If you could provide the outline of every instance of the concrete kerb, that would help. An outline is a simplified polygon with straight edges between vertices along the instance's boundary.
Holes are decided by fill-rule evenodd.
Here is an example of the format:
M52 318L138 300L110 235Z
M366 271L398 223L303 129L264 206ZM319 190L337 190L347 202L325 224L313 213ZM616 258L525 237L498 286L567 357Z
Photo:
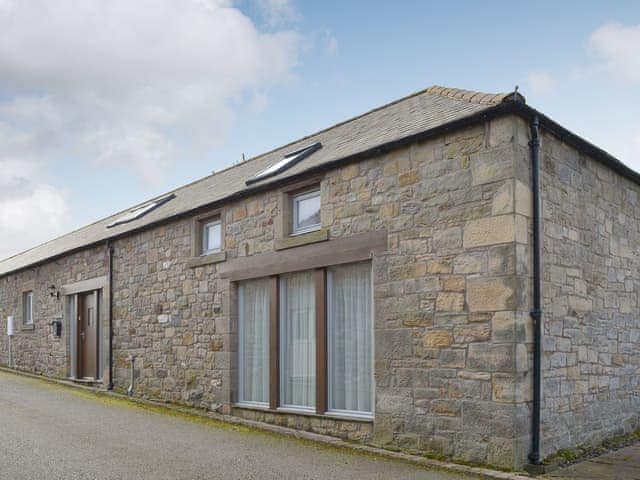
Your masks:
M312 442L336 448L346 449L366 455L382 457L409 463L428 468L474 476L485 479L508 480L531 480L530 476L514 473L500 471L482 467L477 467L442 461L405 453L387 450L369 445L352 443L341 439L315 433L303 431L222 414L145 399L125 395L100 388L82 385L69 381L37 375L0 366L0 371L10 374L17 375L48 382L71 388L81 389L99 395L109 396L134 403L153 407L197 417L209 419L227 424L236 425Z

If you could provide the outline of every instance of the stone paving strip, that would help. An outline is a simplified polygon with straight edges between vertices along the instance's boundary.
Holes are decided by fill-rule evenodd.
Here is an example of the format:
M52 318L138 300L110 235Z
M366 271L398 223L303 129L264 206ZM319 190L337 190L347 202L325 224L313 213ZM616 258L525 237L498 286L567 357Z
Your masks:
M0 368L0 381L3 375L7 379L25 377L70 388L77 389L100 396L113 398L120 401L129 402L145 407L150 407L157 413L173 414L177 413L195 419L210 419L228 425L234 425L274 433L286 437L299 439L334 448L345 453L354 452L367 456L399 461L399 465L408 463L429 469L434 476L424 477L433 479L476 478L507 480L530 480L529 476L483 468L463 465L397 452L390 451L366 445L351 443L336 438L248 420L204 411L136 398L132 398L116 393L94 388L76 385L65 381L55 380L2 368ZM0 403L2 403L2 392L0 392ZM424 470L425 474L429 474L429 470ZM457 474L453 478L450 474Z
M540 478L556 480L640 480L640 444L635 444L585 461L562 468L546 475Z

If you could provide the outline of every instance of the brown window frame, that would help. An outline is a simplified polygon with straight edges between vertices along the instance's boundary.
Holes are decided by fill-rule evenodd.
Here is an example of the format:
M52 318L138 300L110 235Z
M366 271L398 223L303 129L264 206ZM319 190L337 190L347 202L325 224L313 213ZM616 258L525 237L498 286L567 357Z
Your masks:
M191 258L187 262L189 267L196 267L222 262L226 260L225 240L225 224L224 211L221 209L217 209L195 216L192 223L192 239ZM208 252L204 251L203 238L203 231L205 226L215 221L220 221L220 250Z
M278 193L278 214L276 218L275 227L275 250L283 250L309 244L327 241L329 237L328 229L322 225L322 216L323 200L322 183L320 177L312 177L302 181L290 184L283 188ZM302 232L293 232L293 201L294 197L313 191L318 191L320 195L321 222L319 228Z
M326 286L326 268L313 269L315 298L316 348L316 398L315 413L323 415L328 411L327 359L328 353L327 349ZM269 369L270 389L269 408L275 410L280 408L280 283L280 275L272 275L270 279L270 291L269 334L270 338L269 349L269 357L270 365Z
M327 274L329 266L310 269L313 273L315 298L316 367L315 375L316 389L315 407L312 412L317 415L326 415L333 416L334 413L329 411L329 386L328 357L329 353L328 332L328 317L327 313L328 305ZM269 290L269 391L268 407L246 405L241 402L235 405L240 408L244 407L266 409L272 411L300 414L310 413L302 409L293 409L281 405L281 349L280 289L280 282L282 274L277 274L267 277L270 283ZM365 416L335 414L364 421L373 421L373 411L371 417ZM238 357L238 365L243 360Z

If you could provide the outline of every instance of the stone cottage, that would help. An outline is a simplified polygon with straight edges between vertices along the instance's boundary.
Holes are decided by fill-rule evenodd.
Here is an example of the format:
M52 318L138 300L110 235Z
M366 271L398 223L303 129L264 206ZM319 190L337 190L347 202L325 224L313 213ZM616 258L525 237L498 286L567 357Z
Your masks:
M520 93L489 94L439 87L432 87L222 171L0 262L0 364L17 370L94 384L144 397L200 407L232 415L409 451L424 451L466 461L516 469L565 448L602 439L640 427L640 314L638 300L640 285L640 174L527 105ZM17 333L9 341L6 318L16 321Z

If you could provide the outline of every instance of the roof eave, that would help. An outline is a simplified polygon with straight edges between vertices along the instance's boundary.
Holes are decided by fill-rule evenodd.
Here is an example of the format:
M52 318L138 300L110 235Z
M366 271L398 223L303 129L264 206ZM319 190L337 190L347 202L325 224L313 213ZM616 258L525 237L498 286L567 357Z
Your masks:
M632 169L616 158L605 151L563 127L549 117L520 101L506 101L473 114L421 132L407 136L310 168L291 176L254 185L215 201L112 236L61 253L5 272L0 272L0 278L30 268L46 263L71 254L101 245L151 229L163 224L193 215L259 193L276 188L304 177L325 172L339 166L359 161L404 147L416 142L424 141L463 128L510 114L515 114L528 121L537 115L540 121L540 126L561 140L604 164L624 177L640 185L640 174Z

